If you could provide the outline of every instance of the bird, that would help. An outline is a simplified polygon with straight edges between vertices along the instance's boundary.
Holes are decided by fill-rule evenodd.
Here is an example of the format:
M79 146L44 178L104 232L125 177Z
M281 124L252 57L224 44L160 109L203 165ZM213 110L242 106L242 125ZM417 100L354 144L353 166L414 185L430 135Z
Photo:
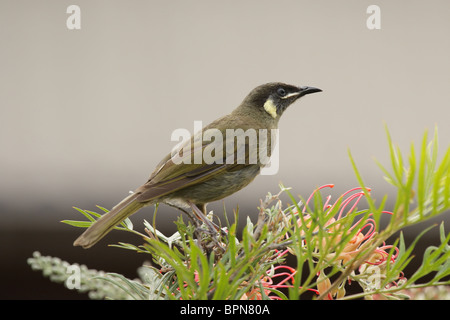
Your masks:
M267 163L259 156L265 152L270 157L274 146L272 142L273 136L268 133L278 129L279 119L289 106L303 96L323 91L319 88L308 86L297 86L279 82L270 82L256 87L244 98L240 105L228 114L214 121L179 145L162 159L151 174L147 181L97 220L76 239L73 244L85 248L90 248L98 242L118 224L142 208L151 205L162 203L175 207L187 213L189 208L197 219L205 218L207 204L222 199L231 195L245 187L254 180ZM192 161L198 154L207 151L216 161L209 160L205 157L199 161ZM254 131L263 133L252 149L250 138L255 137L248 134ZM208 131L217 134L215 139L201 139ZM224 141L230 131L240 133L232 137L231 141ZM245 138L243 143L234 143L241 137ZM241 161L237 161L238 154L243 156ZM219 139L221 134L224 140Z

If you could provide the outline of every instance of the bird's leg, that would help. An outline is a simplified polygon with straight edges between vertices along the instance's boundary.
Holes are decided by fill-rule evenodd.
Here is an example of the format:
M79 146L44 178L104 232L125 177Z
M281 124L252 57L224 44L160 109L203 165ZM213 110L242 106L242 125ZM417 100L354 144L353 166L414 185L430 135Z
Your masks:
M192 212L181 207L170 203L166 203L166 204L179 210L185 213L193 222L196 228L194 233L197 239L199 245L202 245L202 237L201 233L206 231L201 226L203 222L206 226L211 237L213 246L223 253L225 250L222 246L217 239L218 232L221 232L223 234L227 234L207 218L205 213L206 211L206 205L202 205L197 205L193 203L188 201L188 205L192 208ZM204 247L206 252L210 252L212 248L208 248ZM199 210L199 206L202 208Z
M188 210L186 210L183 208L179 206L174 205L169 203L166 203L166 204L179 210L186 214L192 221L198 229L201 225L201 222L197 216Z
M197 218L199 220L203 222L211 233L212 234L218 233L217 232L221 229L216 225L206 217L206 206L205 204L199 205L197 205L189 201L188 200L188 204L191 206L192 212ZM201 206L201 209L198 207Z
M203 212L199 209L198 205L195 204L191 202L188 202L191 207L194 214L198 217L199 221L202 221L206 226L208 230L211 235L211 241L212 247L208 246L204 248L207 250L205 251L210 252L210 250L216 251L218 249L220 253L226 252L225 251L225 247L224 249L222 245L219 240L218 242L219 237L218 237L221 233L225 232L221 229L206 217L205 213L206 209L206 205L201 205Z
M226 235L225 231L223 230L217 225L212 221L209 220L206 215L206 204L201 204L201 205L188 202L191 207L193 212L199 220L203 221L207 226L210 231L217 232L221 233L222 235Z

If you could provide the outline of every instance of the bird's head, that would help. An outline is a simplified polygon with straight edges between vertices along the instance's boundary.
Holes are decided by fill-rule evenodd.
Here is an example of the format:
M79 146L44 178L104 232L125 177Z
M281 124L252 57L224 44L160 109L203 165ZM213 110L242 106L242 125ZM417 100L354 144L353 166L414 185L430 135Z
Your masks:
M269 83L258 86L250 92L244 100L242 105L247 107L254 108L261 112L265 117L268 116L277 121L279 118L288 107L298 99L305 95L317 92L321 92L322 90L314 87L304 86L299 87L287 84L277 82L275 83Z

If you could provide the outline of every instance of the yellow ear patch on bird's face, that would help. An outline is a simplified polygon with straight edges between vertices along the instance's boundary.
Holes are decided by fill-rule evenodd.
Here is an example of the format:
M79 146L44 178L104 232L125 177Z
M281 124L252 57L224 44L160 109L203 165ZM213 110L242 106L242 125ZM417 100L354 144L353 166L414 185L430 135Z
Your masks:
M272 116L273 118L277 118L277 108L273 102L273 100L272 99L268 99L264 104L264 108L266 112Z

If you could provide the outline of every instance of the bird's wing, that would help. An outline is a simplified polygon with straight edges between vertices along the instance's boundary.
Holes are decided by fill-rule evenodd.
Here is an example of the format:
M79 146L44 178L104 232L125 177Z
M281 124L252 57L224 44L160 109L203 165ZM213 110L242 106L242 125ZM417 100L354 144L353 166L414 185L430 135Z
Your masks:
M140 194L136 199L141 202L146 202L166 195L189 186L195 185L203 182L225 171L233 171L241 169L248 165L249 153L249 145L247 141L243 144L234 143L234 153L226 153L226 142L213 140L214 141L195 140L199 137L194 136L185 143L179 146L177 150L166 156L160 163L150 177L146 184L138 188L135 192ZM199 158L201 162L195 163L196 152L201 152L201 156L207 147L211 150L215 150L222 149L222 161L213 162L208 164L204 161L204 157ZM180 150L186 151L176 161L172 155L176 154L180 155ZM241 152L244 158L239 161L233 157Z

